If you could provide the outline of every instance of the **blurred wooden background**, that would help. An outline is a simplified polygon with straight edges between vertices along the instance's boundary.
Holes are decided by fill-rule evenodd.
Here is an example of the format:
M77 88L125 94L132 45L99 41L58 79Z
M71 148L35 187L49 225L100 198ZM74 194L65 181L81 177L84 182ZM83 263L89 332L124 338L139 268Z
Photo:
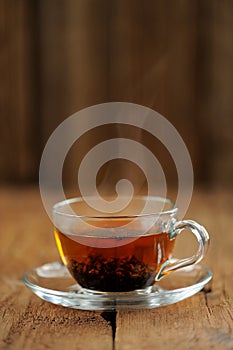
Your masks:
M0 165L0 183L12 183L19 184L38 181L38 170L41 153L48 137L58 125L62 121L73 113L90 105L111 101L124 101L138 103L155 109L172 122L183 138L191 154L197 183L212 186L232 186L233 172L232 150L233 146L233 68L233 0L143 0L0 0L0 136L1 142Z

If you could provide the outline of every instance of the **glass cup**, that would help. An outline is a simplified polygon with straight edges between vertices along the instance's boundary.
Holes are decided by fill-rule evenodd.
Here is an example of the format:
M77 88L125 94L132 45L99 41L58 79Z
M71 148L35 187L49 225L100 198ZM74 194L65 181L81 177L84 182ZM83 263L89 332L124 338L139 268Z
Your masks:
M79 285L85 293L148 293L157 281L176 270L200 262L203 258L209 245L209 236L205 228L196 222L191 220L178 221L176 217L178 209L174 203L168 199L157 197L135 196L127 207L116 214L111 214L97 211L92 207L88 206L82 198L69 199L55 204L53 208L53 217L56 242L61 259ZM176 237L184 230L193 232L198 242L198 248L195 254L189 258L179 259L172 258ZM95 202L95 198L90 199Z

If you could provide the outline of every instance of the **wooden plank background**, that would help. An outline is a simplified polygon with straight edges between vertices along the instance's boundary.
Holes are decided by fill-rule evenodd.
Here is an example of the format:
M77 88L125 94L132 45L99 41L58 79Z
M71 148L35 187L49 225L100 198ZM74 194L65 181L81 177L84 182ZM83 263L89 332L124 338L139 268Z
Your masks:
M106 0L69 0L65 1L47 0L0 0L0 38L1 44L0 67L0 133L1 143L0 166L0 182L19 183L36 180L41 152L49 135L60 122L73 113L87 106L108 101L128 101L145 105L155 109L171 121L180 133L189 148L194 166L196 181L210 185L232 186L233 173L232 150L233 105L232 100L233 83L232 74L233 50L232 42L233 26L233 2L229 0L179 0L175 1L161 0L142 2L138 0L114 0L110 2ZM159 151L164 158L165 170L168 163L168 178L170 164L167 156ZM89 145L90 137L84 142Z

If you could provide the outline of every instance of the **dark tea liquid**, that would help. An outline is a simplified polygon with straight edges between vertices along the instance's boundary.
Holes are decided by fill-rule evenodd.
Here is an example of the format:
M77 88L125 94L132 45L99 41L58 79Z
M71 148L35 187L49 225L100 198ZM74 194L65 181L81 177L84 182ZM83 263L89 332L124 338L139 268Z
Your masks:
M78 237L65 234L55 228L55 236L58 249L63 262L68 268L72 275L81 287L91 290L106 292L126 292L145 288L154 284L156 274L163 262L170 258L174 247L175 239L170 239L169 234L165 232L157 234L153 234L142 236L136 239L128 238L122 238L119 246L116 238L116 246L114 247L114 238L96 238L92 236Z

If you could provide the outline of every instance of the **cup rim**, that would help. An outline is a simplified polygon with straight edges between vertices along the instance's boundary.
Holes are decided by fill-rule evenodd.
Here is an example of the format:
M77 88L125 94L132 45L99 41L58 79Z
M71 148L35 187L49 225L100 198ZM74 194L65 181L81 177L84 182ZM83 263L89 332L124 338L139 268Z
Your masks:
M113 214L109 215L104 214L102 215L80 215L73 213L66 213L58 209L61 207L68 204L68 205L77 202L86 202L82 197L75 197L63 200L58 202L53 205L52 210L53 214L57 214L61 216L67 217L71 217L79 219L92 219L99 220L106 219L104 220L119 219L130 219L148 217L154 216L169 215L175 214L179 211L176 203L168 198L157 196L152 196L138 195L133 197L133 199L152 199L158 202L163 202L171 205L171 209L166 210L157 212L142 213L129 215L124 214L118 215ZM97 197L91 196L87 196L89 199Z

